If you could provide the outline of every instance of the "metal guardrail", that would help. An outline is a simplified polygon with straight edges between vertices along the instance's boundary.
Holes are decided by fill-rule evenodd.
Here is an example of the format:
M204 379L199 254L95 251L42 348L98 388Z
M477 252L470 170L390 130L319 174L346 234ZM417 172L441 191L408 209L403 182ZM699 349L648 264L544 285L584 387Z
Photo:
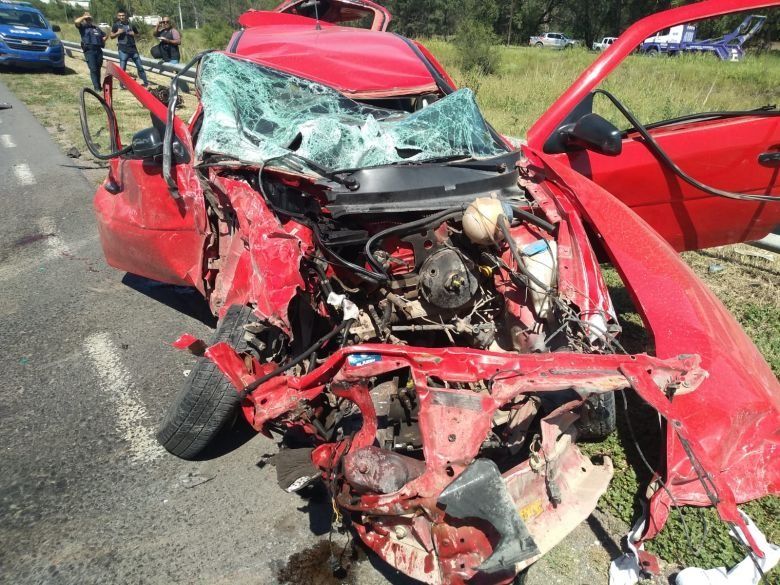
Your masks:
M142 64L147 71L173 78L176 75L184 68L184 65L178 64L171 64L161 61L141 56L141 60ZM63 41L62 43L65 49L66 55L74 59L74 54L79 54L83 55L83 50L78 42ZM103 49L103 55L105 60L119 63L119 56L117 52L109 50ZM181 75L181 80L194 82L195 78L195 72L191 70Z
M761 240L750 242L752 246L775 253L780 254L780 229L778 229Z

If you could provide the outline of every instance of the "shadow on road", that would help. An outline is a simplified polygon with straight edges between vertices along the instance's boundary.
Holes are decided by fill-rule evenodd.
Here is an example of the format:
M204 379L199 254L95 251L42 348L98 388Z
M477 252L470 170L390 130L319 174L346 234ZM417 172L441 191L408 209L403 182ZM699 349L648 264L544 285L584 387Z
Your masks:
M22 74L48 74L52 73L52 69L48 67L40 66L25 68L14 66L3 66L0 71L9 73ZM69 76L72 75L79 75L78 72L66 66L63 70L55 72L59 75Z
M257 432L248 424L240 413L237 413L235 422L221 431L218 437L194 459L198 461L203 461L215 459L235 450L242 446L253 438L257 436Z
M216 328L217 320L212 313L207 303L199 292L193 288L188 287L165 284L130 273L126 273L122 280L123 284L136 291L175 310L201 322L212 328Z

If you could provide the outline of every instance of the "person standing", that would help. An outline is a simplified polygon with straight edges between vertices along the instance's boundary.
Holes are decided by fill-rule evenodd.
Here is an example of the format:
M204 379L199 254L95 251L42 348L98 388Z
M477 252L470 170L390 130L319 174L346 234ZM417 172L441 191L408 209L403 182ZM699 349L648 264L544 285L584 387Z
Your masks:
M111 31L110 38L115 39L116 37L121 69L126 70L128 60L132 59L138 71L138 74L144 87L148 87L149 83L139 54L137 49L136 40L138 33L138 29L134 24L130 23L126 12L122 11L117 13L117 20L113 25Z
M101 71L103 60L103 50L106 35L100 28L95 25L89 12L85 11L82 15L74 20L75 26L79 30L81 38L81 46L84 54L85 60L88 66L94 91L101 91Z
M174 28L170 17L164 16L158 23L154 35L160 42L160 49L163 61L167 63L178 64L180 59L180 53L179 46L181 43L181 36L178 30Z

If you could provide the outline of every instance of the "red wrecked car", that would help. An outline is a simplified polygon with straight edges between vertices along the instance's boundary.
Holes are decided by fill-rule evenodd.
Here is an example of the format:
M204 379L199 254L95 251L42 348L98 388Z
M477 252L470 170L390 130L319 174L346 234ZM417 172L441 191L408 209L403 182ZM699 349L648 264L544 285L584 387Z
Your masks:
M418 43L386 31L389 12L368 0L292 0L272 12L248 11L227 49L197 56L198 109L188 122L175 116L175 98L167 107L110 62L101 96L84 89L81 120L92 153L111 162L94 203L105 259L115 268L200 291L220 321L209 346L185 334L176 345L202 354L159 432L159 440L172 454L193 459L241 412L256 431L280 438L279 483L292 492L319 478L326 482L335 504L365 544L398 570L428 583L510 583L590 514L612 477L611 462L583 457L575 441L606 436L615 428L615 393L635 392L662 416L665 447L643 537L649 540L663 527L672 505L715 506L724 522L745 528L735 505L780 490L780 390L775 376L732 316L685 264L676 252L762 238L780 222L780 118L775 108L707 113L644 125L614 96L595 87L645 38L665 27L731 12L779 5L775 0L710 0L656 14L635 24L585 71L532 128L522 147L499 135L483 117L470 90L458 88L429 51ZM647 354L627 355L620 343L620 327L598 262L610 261L620 273L653 340ZM110 105L116 78L151 114L151 128L123 137ZM603 93L627 119L624 132L591 110L594 94ZM101 148L89 127L96 112L108 120L108 139ZM755 556L764 554L748 534Z

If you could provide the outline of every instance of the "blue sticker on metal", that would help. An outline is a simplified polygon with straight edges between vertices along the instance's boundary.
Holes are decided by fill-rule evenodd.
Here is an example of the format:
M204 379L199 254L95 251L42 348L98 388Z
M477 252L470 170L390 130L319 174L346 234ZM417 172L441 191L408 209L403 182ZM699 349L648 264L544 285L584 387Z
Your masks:
M379 354L352 354L347 357L349 365L356 367L362 366L381 361L383 357Z
M544 238L536 241L525 246L522 251L527 256L532 256L548 249L548 245Z

